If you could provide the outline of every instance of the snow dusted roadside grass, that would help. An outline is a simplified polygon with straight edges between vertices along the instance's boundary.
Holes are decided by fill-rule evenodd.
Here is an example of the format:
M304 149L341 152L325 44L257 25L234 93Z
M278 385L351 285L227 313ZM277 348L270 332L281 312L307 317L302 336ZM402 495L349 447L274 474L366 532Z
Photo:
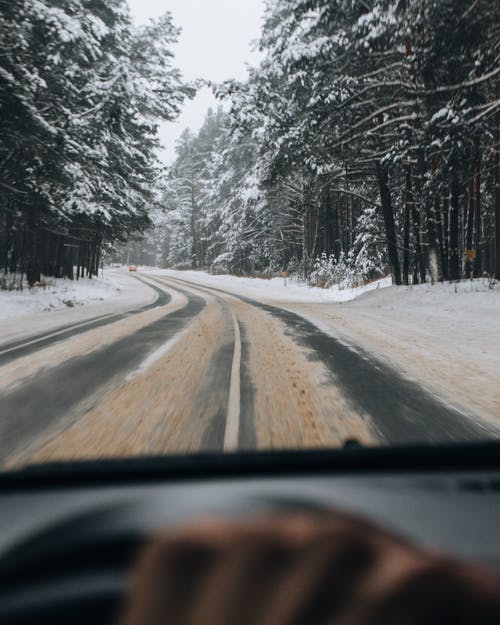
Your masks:
M455 305L464 317L476 312L480 315L482 310L491 309L498 312L500 324L500 282L492 283L489 278L439 283L433 285L429 283L397 287L392 285L392 278L388 276L359 287L349 288L342 288L336 285L326 288L310 286L295 278L276 277L272 279L239 277L231 275L215 275L200 271L178 270L164 270L152 268L143 268L149 273L158 273L222 289L264 301L318 303L341 303L354 301L363 296L360 301L367 302L376 306L385 305L392 307L398 303L404 308L428 308L429 313L435 314L441 311L446 314L454 311Z
M155 292L150 286L139 281L124 268L114 269L109 268L104 270L104 277L100 274L98 278L77 281L63 280L55 280L50 287L17 292L0 291L0 344L11 340L23 338L46 331L50 331L71 323L79 323L96 316L122 312L154 302L157 296Z
M500 376L500 283L491 286L487 278L444 283L394 287L376 290L344 304L292 303L285 306L309 319L324 331L374 354L396 368L404 375L456 407L482 418L486 422L500 429L500 387L498 383Z
M3 320L16 318L43 312L49 312L67 308L72 308L103 302L119 295L124 286L115 274L106 273L104 277L85 278L73 281L64 279L46 279L46 285L26 289L22 291L0 291L0 319Z
M159 273L181 279L190 280L208 286L226 289L235 293L265 301L286 302L345 302L355 299L365 293L391 286L392 282L391 277L385 277L363 286L351 288L339 288L338 284L327 288L312 287L294 278L275 277L271 279L239 277L231 275L213 275L202 271L176 270L161 270L147 268L148 273Z

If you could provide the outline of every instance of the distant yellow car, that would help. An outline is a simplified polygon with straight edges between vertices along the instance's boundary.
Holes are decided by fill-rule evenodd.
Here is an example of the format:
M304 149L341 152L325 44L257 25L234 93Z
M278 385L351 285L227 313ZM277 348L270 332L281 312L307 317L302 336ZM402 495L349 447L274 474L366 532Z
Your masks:
M128 266L128 271L131 272L136 272L137 270L137 266L133 265L129 265L131 266Z

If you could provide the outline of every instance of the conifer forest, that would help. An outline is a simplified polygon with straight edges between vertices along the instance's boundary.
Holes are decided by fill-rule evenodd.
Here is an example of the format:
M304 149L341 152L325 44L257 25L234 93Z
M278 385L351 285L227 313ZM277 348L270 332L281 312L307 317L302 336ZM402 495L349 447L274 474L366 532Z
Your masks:
M95 274L103 257L117 258L127 251L146 264L246 275L296 274L319 286L344 281L355 285L391 273L394 285L485 276L500 280L500 2L489 0L268 0L259 41L260 62L248 70L247 80L210 84L221 104L208 111L201 131L185 130L177 144L175 161L167 166L158 159L158 124L176 118L184 104L206 80L187 84L177 68L172 48L179 32L170 14L139 28L133 24L125 0L0 0L0 279L4 288L17 288L23 280L31 286L45 276L76 278Z

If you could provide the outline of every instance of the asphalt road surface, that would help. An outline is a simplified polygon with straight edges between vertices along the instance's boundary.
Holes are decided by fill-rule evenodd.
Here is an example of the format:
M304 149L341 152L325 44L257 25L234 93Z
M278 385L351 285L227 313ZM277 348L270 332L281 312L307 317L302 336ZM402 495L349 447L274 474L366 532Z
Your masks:
M360 346L348 344L325 333L295 312L166 275L145 273L140 276L157 294L154 302L127 312L105 315L0 346L0 367L13 372L0 389L0 462L4 467L49 460L189 452L268 448L335 447L352 438L367 445L425 442L430 443L483 439L499 434L477 417L439 399Z

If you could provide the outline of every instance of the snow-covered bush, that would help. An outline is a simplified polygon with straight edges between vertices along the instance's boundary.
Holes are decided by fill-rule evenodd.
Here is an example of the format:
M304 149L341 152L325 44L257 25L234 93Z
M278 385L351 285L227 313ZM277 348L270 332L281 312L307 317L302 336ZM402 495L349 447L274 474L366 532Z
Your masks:
M360 285L363 281L363 276L359 274L355 266L355 258L351 255L345 255L342 251L337 260L333 254L328 256L324 251L321 256L316 258L313 270L309 279L310 285L322 288L328 288L333 285L337 285L341 288L351 288Z
M387 264L385 246L384 227L382 218L376 207L369 207L364 209L357 221L356 228L357 234L352 248L349 254L350 258L350 262L356 274L360 276L363 281L379 277L385 274Z
M4 271L0 275L0 290L9 290L7 291L22 290L23 288L23 284L25 281L25 274L13 272L11 274Z
M314 263L314 267L309 280L311 286L316 286L322 288L327 288L333 284L335 280L335 267L336 263L334 255L327 256L326 252L322 252L321 257L317 257Z
M303 279L304 275L304 266L302 261L295 257L293 257L288 263L287 268L287 272L289 276L295 276L298 278Z
M231 263L231 259L232 261L231 255L227 252L223 252L217 256L213 262L210 267L210 272L214 274L223 274L228 273Z

